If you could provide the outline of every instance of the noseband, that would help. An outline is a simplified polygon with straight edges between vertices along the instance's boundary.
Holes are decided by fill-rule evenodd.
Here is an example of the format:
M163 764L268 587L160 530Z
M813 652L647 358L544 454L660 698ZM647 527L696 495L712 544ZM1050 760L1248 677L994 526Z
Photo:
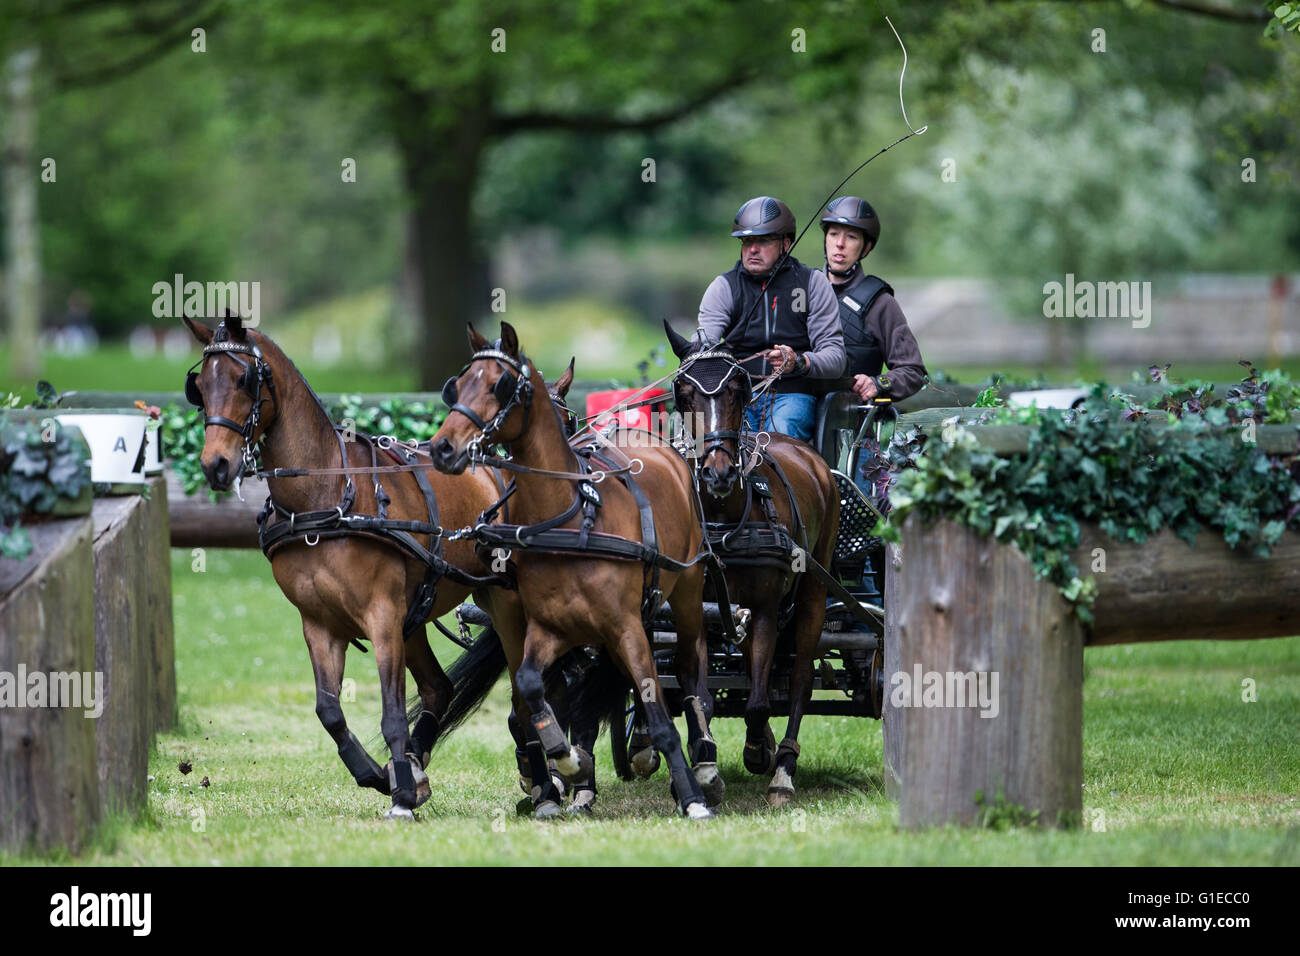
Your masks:
M242 424L220 415L207 415L204 420L204 428L214 425L227 428L240 434L243 439L241 470L256 469L252 444L260 419L262 405L270 400L274 411L278 413L278 399L270 365L265 360L259 347L251 341L244 343L228 341L211 342L204 348L200 359L187 374L185 389L186 398L195 406L207 410L197 384L198 370L208 355L226 355L243 369L238 383L250 397L252 404L249 414ZM239 354L252 356L252 369L247 361L237 358ZM261 398L264 384L271 398Z
M482 446L494 444L496 435L512 411L521 404L524 410L524 423L520 433L527 429L534 388L530 379L531 370L526 357L516 360L500 349L499 339L495 347L481 350L475 353L456 376L449 378L443 388L442 397L449 410L449 414L458 413L469 419L480 431L467 445L471 459L481 455ZM472 409L460 403L458 393L458 379L465 374L474 363L481 360L493 360L506 367L491 390L500 408L490 421L486 421Z

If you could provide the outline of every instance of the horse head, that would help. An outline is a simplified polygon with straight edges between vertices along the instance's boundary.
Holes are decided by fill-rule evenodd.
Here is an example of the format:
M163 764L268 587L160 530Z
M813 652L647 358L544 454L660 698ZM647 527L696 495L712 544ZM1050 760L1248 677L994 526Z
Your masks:
M275 420L279 405L272 365L264 352L265 337L244 328L239 314L229 313L214 329L187 316L183 320L194 336L204 347L202 356L186 375L185 392L187 400L205 412L205 439L200 461L210 487L215 490L227 490L253 462L253 449Z
M450 412L430 444L433 462L438 470L452 474L463 473L473 455L494 444L508 444L519 439L527 431L535 386L532 380L535 370L520 349L516 332L510 324L502 322L500 339L491 343L468 324L467 329L473 354L458 376L449 377L441 395Z
M745 410L752 398L752 384L748 374L728 349L694 343L677 334L665 321L665 329L671 346L681 363L673 382L676 408L693 443L693 453L699 475L711 496L722 500L731 494L741 473L740 435L743 430Z

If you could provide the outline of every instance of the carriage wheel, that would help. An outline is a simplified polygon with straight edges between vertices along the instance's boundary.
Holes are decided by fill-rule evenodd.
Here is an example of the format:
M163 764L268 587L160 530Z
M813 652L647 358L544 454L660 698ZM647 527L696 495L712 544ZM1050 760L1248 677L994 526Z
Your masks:
M624 704L616 705L609 714L611 746L614 767L618 776L625 781L633 780L635 775L631 767L629 755L629 746L635 713L630 696Z

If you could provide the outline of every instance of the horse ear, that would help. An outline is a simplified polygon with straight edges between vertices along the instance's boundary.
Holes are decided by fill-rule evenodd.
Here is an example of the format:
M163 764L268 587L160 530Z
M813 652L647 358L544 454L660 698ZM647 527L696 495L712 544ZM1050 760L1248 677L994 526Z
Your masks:
M561 398L566 397L574 379L575 358L572 357L568 367L556 381L550 389Z
M470 323L467 323L467 330L469 343L473 352L481 351L489 346L488 340L478 333Z
M667 319L664 319L664 327L671 347L674 353L680 360L685 358L692 350L692 345L690 341L674 331L670 325Z
M517 334L513 326L508 323L503 321L500 326L502 349L506 354L516 358L519 358L519 346Z
M242 325L242 318L238 312L233 312L227 308L224 320L224 324L231 338L236 341L243 341L246 337L245 331Z
M182 319L197 340L206 347L211 342L214 335L214 330L201 322L190 318L184 315Z

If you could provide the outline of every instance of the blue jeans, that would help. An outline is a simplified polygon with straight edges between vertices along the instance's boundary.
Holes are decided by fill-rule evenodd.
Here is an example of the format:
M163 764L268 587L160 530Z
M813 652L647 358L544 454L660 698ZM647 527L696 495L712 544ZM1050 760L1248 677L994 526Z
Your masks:
M762 430L781 433L811 443L815 419L816 397L800 393L770 393L756 400L746 411L746 424L752 432Z

